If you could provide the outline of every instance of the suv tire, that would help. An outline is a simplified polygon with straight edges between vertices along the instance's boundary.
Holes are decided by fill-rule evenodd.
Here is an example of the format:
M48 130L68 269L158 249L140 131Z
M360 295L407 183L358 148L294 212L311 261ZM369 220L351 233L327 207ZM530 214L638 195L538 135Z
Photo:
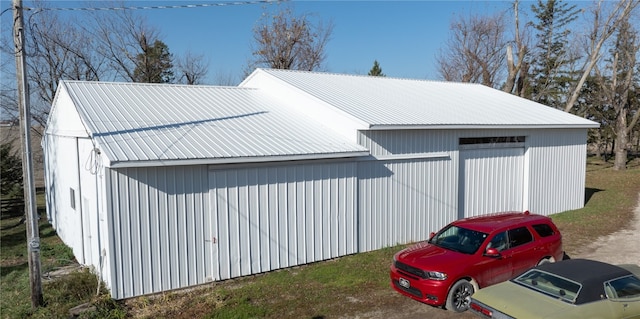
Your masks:
M474 288L472 284L468 281L464 279L461 279L454 284L451 288L448 294L445 307L447 309L456 312L463 312L467 310L469 306L471 296L474 292Z

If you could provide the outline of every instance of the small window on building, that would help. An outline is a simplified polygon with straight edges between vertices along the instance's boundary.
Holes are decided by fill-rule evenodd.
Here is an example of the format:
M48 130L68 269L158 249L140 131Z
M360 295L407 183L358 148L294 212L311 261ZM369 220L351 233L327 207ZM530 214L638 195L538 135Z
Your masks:
M75 210L76 206L75 202L75 190L72 188L70 188L70 202L71 208Z
M489 144L496 144L519 143L525 143L525 136L503 136L501 137L486 137L464 138L459 138L459 144L462 145Z

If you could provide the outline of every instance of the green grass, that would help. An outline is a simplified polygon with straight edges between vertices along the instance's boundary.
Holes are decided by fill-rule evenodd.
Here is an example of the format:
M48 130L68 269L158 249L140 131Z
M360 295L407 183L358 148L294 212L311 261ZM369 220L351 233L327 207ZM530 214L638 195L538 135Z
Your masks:
M32 309L31 302L26 227L25 223L19 223L20 217L1 219L0 224L1 231L0 238L0 304L0 318L69 318L69 309L83 303L93 302L101 306L93 313L100 314L107 314L94 318L108 318L108 312L115 308L114 313L118 313L119 306L104 296L96 296L97 286L96 276L87 270L72 273L65 277L53 280L47 277L50 272L75 263L75 258L71 249L64 245L51 226L45 219L39 220L40 256L44 305L36 310ZM38 194L37 199L40 214L44 216L44 194Z
M43 279L44 306L34 311L30 307L30 299L25 229L23 225L1 231L0 308L1 318L68 318L68 309L84 303L91 303L95 309L84 314L83 318L262 318L320 318L350 315L406 301L388 287L388 270L393 254L403 247L393 247L282 270L205 285L194 289L140 297L118 302L111 300L104 290L96 297L97 284L96 277L88 271L82 271L54 281ZM563 232L565 247L570 255L596 238L626 227L636 205L640 191L640 159L631 162L627 171L621 172L613 171L608 163L590 160L587 172L587 187L588 199L585 208L553 215L553 219ZM45 273L69 264L74 259L71 250L62 244L49 224L42 220L40 224L42 269ZM12 226L17 219L2 220L1 227Z
M565 251L576 252L597 237L609 234L627 226L629 221L633 216L633 211L638 203L638 195L640 191L640 158L630 162L626 171L615 171L611 169L611 163L590 159L586 175L586 193L587 201L584 208L551 215L563 234Z

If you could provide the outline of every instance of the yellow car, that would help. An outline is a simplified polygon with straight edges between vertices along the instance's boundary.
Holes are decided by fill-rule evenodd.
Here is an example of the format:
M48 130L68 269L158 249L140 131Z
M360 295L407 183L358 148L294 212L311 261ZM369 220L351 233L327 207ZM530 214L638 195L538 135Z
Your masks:
M573 259L554 263L539 265L508 281L481 289L472 296L469 310L482 318L538 318L553 319L557 318L568 319L572 318L581 319L640 318L640 265L613 265L597 261L582 259Z

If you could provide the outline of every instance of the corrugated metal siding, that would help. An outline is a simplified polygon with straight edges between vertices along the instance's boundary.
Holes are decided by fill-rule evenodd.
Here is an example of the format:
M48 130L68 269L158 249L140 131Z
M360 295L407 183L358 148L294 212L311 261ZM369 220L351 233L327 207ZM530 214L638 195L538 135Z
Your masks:
M485 148L481 149L470 149L460 150L460 198L459 202L460 218L471 217L495 212L514 211L523 211L524 172L524 148Z
M450 159L423 159L418 160L384 161L367 161L359 162L359 227L360 251L368 251L410 242L427 239L431 231L435 231L439 228L456 219L457 213L457 178L455 166Z
M225 279L268 271L337 257L357 252L356 204L357 188L356 163L307 163L302 165L217 169L210 170L211 199L213 236L217 238L212 257L218 266L214 271L215 279Z
M529 147L528 151L530 170L529 186L530 200L530 211L546 215L564 211L583 208L585 199L586 151L586 130L575 130L541 130L531 135L528 141Z
M359 189L360 239L362 252L426 238L430 231L436 230L464 214L464 201L466 197L476 210L482 205L484 210L498 211L520 209L546 215L583 207L586 160L586 129L537 130L533 129L491 129L481 130L468 129L464 130L453 130L363 131L358 138L360 144L370 148L373 156L388 156L414 154L447 153L448 158L365 161L359 162L360 185ZM489 153L476 156L479 173L466 177L472 179L484 176L482 181L476 179L474 186L486 184L485 189L471 196L464 189L464 161L459 150L459 137L490 137L494 136L526 136L524 149L516 149L516 154L500 154L500 149L483 151ZM495 190L507 187L501 179L517 179L520 173L521 181L508 190L509 198L503 195L495 196ZM491 202L479 203L486 197L493 197ZM487 175L488 171L499 172Z
M457 150L457 138L458 134L453 131L441 130L378 130L374 131L361 131L358 137L358 143L370 150L370 153L375 156L384 155L449 152Z
M207 166L186 166L178 167L107 169L107 208L110 213L110 225L109 238L111 249L110 263L112 287L112 296L117 299L158 292L200 284L211 280L211 254L209 242L211 235L209 220Z

